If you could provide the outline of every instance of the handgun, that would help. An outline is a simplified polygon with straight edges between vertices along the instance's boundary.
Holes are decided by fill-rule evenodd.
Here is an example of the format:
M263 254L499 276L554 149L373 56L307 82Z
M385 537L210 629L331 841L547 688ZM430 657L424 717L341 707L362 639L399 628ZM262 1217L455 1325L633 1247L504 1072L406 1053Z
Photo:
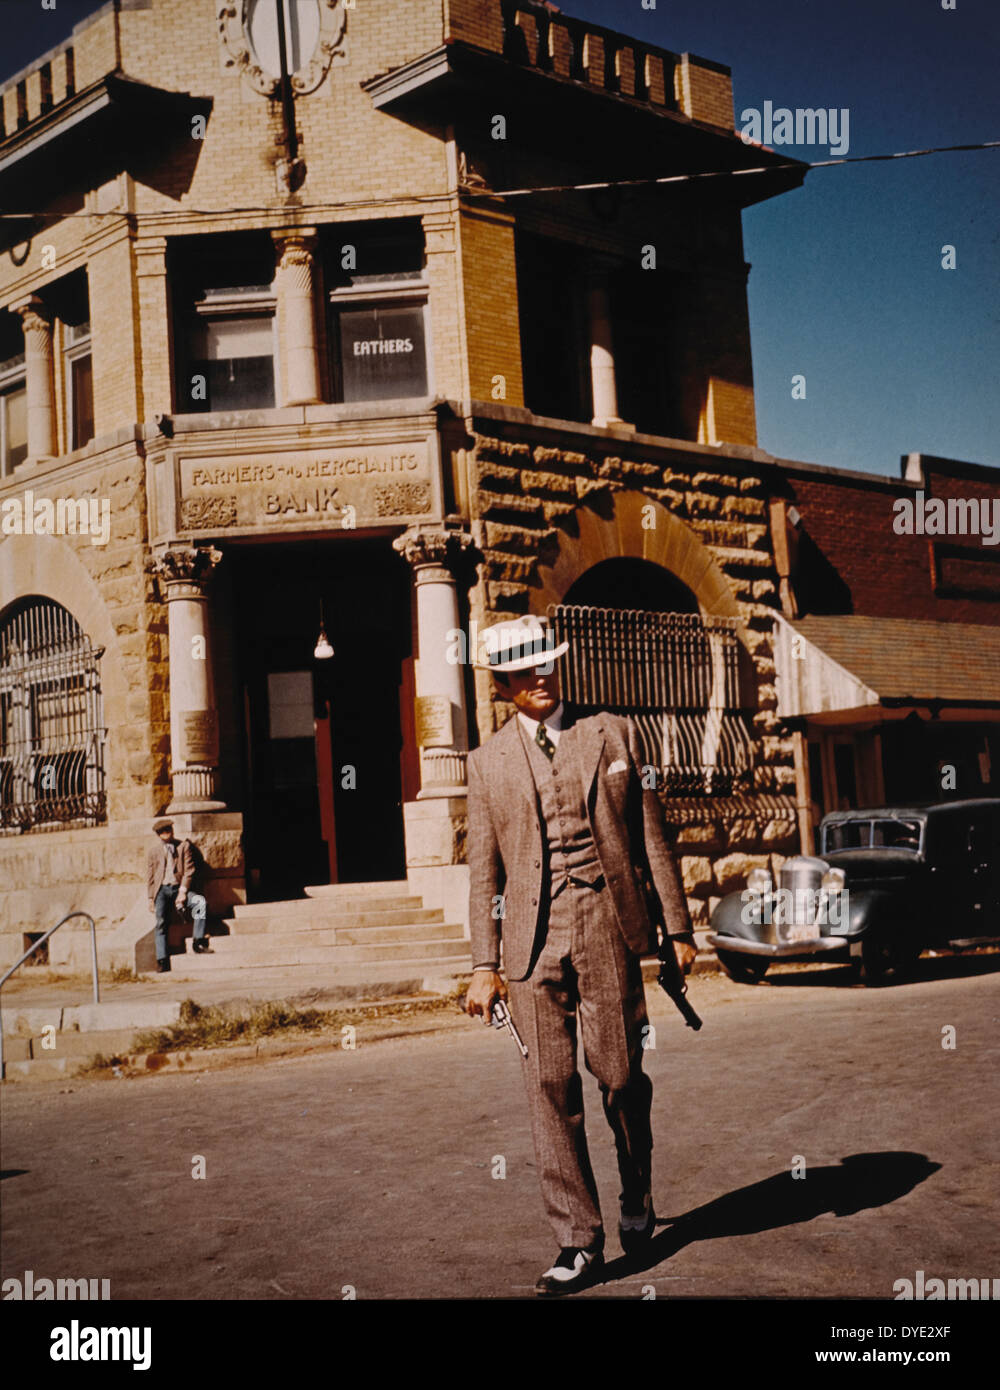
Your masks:
M671 999L684 1018L686 1025L697 1031L703 1026L703 1022L686 998L687 986L678 964L669 940L664 940L660 949L660 968L657 979L660 986Z
M493 1007L491 1017L495 1028L507 1028L523 1057L528 1057L528 1050L520 1036L506 1003L502 1000L497 1000Z

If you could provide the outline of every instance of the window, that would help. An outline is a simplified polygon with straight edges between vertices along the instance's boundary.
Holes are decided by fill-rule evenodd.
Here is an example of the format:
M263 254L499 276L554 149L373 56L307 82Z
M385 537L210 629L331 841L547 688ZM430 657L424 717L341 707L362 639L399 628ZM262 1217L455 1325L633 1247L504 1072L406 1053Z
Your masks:
M32 598L20 601L0 626L0 830L24 830L76 820L94 824L105 821L104 752L105 734L98 663L102 650L95 650L70 613L52 600Z
M27 397L25 379L24 356L20 354L0 364L0 476L7 475L27 457Z
M519 232L515 238L521 353L526 408L537 414L572 421L590 421L592 415L585 296L585 266L580 252L574 246Z
M403 222L380 225L378 232L346 229L339 233L331 277L331 339L334 374L332 394L335 401L354 402L420 397L428 395L427 304L422 231ZM341 259L342 247L350 244L355 254L346 270Z
M919 820L872 820L864 819L830 823L823 830L823 853L855 849L883 848L904 849L919 851L921 843L922 825Z
M233 411L271 408L275 402L273 301L268 291L249 290L226 295L210 294L197 305L199 320L193 331L191 345L191 408L212 411ZM240 314L219 312L220 305L231 307L237 297L256 312Z
M90 325L88 321L78 324L67 324L65 328L66 346L64 352L66 367L67 412L69 423L69 447L71 451L83 447L94 437L93 386Z
M181 236L168 243L167 264L174 310L175 376L175 408L178 413L240 411L273 408L276 399L275 246L268 232Z
M424 327L425 306L419 304L385 305L354 309L341 309L338 315L338 340L340 371L340 398L344 401L365 401L423 396L427 391L427 378Z

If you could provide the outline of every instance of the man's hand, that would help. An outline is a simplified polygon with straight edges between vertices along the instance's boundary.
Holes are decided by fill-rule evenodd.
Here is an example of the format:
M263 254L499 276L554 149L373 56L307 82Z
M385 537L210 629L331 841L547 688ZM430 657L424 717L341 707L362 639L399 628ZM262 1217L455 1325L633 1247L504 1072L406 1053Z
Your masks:
M507 999L507 987L500 974L483 970L474 972L466 996L465 1010L470 1016L481 1015L485 1024L491 1023L492 1008L497 999Z
M697 955L697 950L695 946L684 941L674 940L673 945L679 967L683 975L687 976L690 972Z

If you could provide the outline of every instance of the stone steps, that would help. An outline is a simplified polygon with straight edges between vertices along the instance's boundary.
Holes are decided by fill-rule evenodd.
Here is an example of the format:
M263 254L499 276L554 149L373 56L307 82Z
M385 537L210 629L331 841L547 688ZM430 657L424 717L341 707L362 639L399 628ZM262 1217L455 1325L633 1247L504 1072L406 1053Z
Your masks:
M336 928L351 928L406 927L422 925L439 925L444 923L444 910L422 908L403 911L332 911L325 909L306 911L289 911L285 904L263 904L268 910L250 915L239 913L225 919L234 935L249 932L311 930L317 927ZM290 905L296 908L313 906L297 903Z
M468 948L459 926L456 935L444 937L437 935L429 938L346 944L338 942L336 932L312 932L307 939L297 934L287 933L276 939L261 934L254 938L213 938L211 952L185 958L184 969L199 973L221 969L313 964L318 965L357 965L367 962L397 965L403 968L418 962L425 969L430 962L468 963Z
M334 977L345 971L354 978L385 967L401 967L405 975L416 971L446 975L468 969L468 945L460 922L446 922L443 908L424 908L422 896L412 894L406 880L309 886L303 899L235 906L226 921L230 935L210 937L212 950L196 955L189 950L183 969L200 978L228 969L245 970L279 967L326 966Z
M308 898L272 903L236 904L232 910L232 918L241 922L277 915L291 919L318 917L336 917L350 915L397 916L401 921L418 920L422 914L438 910L423 907L420 896L398 896L352 895L351 897L323 898Z
M304 924L290 923L281 919L264 919L264 924L249 926L243 923L231 924L230 936L210 938L214 947L227 942L262 944L265 940L277 944L292 936L309 945L368 945L436 939L464 940L461 923L445 923L438 917L434 921L393 925L373 925L333 922L329 919L310 920Z
M406 879L398 881L382 881L320 885L305 887L304 891L307 897L319 900L326 899L334 900L353 897L410 897L410 888Z

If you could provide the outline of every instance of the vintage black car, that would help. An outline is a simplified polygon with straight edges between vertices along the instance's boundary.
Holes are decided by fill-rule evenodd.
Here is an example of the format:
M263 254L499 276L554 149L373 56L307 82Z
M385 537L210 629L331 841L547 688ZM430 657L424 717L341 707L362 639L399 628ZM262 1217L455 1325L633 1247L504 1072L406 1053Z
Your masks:
M865 983L876 985L902 978L924 949L969 947L1000 939L1000 799L977 799L938 804L836 812L826 816L820 826L820 857L797 856L784 862L776 885L767 869L752 870L745 890L725 896L713 911L708 939L726 972L738 982L757 983L773 960L829 959L853 962Z

